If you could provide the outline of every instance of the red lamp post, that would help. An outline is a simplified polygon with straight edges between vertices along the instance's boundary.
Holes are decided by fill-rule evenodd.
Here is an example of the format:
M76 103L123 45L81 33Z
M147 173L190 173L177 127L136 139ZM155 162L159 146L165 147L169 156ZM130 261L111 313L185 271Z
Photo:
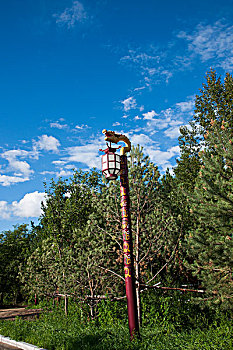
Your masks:
M136 294L134 273L133 250L131 226L130 209L129 184L128 179L128 174L127 157L125 153L130 151L131 147L131 144L129 140L126 136L117 134L112 131L102 130L105 135L105 140L110 142L110 148L109 146L104 150L100 150L106 153L102 157L102 174L109 180L116 180L119 173L120 173L120 186L121 204L122 224L124 259L124 263L125 281L127 302L129 330L131 339L132 340L135 334L139 334L139 326L136 302ZM121 148L121 155L116 154L116 147L115 149L111 147L111 142L117 143L122 140L126 143L126 147Z

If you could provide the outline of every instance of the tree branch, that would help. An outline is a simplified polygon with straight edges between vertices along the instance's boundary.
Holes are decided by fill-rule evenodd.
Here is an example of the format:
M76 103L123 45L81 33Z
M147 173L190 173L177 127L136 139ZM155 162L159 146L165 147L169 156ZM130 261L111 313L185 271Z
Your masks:
M155 279L160 272L165 268L172 259L176 250L181 236L181 231L180 234L178 238L177 242L173 251L169 259L161 268L147 283L148 283Z
M124 281L126 280L122 277L122 276L111 270L107 268L103 267L99 265L98 266L98 267L105 270L106 271L111 273L115 275Z
M158 289L167 290L172 290L177 291L175 290L186 292L190 292L205 293L205 291L203 290L197 290L185 288L173 287L164 287L157 285L149 286L145 284L141 284L141 287L145 287L146 289L144 290L149 289L154 289L154 288Z

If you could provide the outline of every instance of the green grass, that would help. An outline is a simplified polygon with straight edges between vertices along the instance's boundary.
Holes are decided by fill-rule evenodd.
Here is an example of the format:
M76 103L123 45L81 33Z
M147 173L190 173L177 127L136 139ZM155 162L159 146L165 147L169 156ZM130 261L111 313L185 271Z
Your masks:
M149 305L147 299L143 304L144 315L143 324L140 333L140 338L130 342L127 321L126 307L124 303L120 304L104 302L99 309L99 316L98 320L90 321L75 304L71 304L69 314L66 318L62 308L47 312L33 321L18 319L14 321L0 321L0 334L11 337L13 339L30 343L49 350L74 350L78 349L95 350L143 350L233 350L233 326L228 316L221 314L204 311L199 310L196 306L192 311L192 305L184 303L183 308L179 304L181 299L171 299L162 297L164 298L155 300Z
M77 349L110 350L127 349L170 350L229 350L233 349L233 330L229 323L223 322L217 326L211 326L205 329L198 328L194 330L186 331L179 331L166 329L158 327L150 328L146 327L142 327L141 332L141 339L130 342L127 326L119 322L113 325L99 327L95 322L89 322L89 324L81 324L77 319L67 318L58 318L54 315L47 315L37 321L26 321L17 319L16 321L2 321L0 325L0 333L16 340L21 340L49 350L73 350Z

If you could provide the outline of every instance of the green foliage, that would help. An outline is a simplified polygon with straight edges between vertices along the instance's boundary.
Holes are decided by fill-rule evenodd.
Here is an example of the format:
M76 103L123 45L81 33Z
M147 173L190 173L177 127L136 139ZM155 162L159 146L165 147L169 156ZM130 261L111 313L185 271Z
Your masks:
M206 83L203 84L203 88L200 91L200 95L196 97L196 101L195 105L196 107L194 119L196 123L200 124L204 130L203 134L210 129L212 120L216 121L217 125L221 125L222 121L228 122L231 129L233 126L232 114L233 110L233 77L228 73L227 73L223 82L220 77L216 77L216 71L212 70L206 74Z
M14 230L9 230L4 232L0 234L0 299L0 304L4 302L9 303L20 301L22 301L22 286L18 278L19 267L21 264L25 264L27 259L30 255L33 248L33 234L29 233L27 226L24 224L19 226L15 225Z
M175 255L176 248L181 234L180 227L177 223L164 195L163 191L164 189L159 180L160 176L157 166L150 161L149 157L144 155L142 150L139 146L132 149L129 159L129 178L131 205L131 213L132 229L135 245L135 259L139 266L139 275L137 279L141 283L146 283L153 279L153 284L156 280L156 276L161 279L167 273L167 269L172 265Z
M176 331L190 330L199 327L201 324L206 326L212 320L217 318L217 312L208 308L203 309L191 302L192 293L174 292L151 291L143 295L142 300L142 305L143 325L150 328L159 327L166 333L170 333Z
M196 98L195 113L189 127L182 127L180 140L181 154L173 177L169 172L160 177L157 166L143 153L141 146L133 147L128 159L133 244L136 284L137 306L140 311L140 295L147 293L146 287L159 282L164 286L178 287L182 284L205 288L206 293L201 301L220 303L229 309L232 299L232 209L233 197L232 193L233 153L232 140L233 117L233 77L227 73L224 81L212 71L206 74L206 81ZM36 293L39 298L61 296L83 302L84 308L89 308L91 318L99 316L99 322L104 326L106 318L110 323L118 317L117 304L109 302L116 297L123 297L125 293L123 263L123 241L122 237L119 180L108 183L101 176L100 172L93 170L88 172L76 171L70 179L53 181L46 188L46 200L42 207L43 211L38 226L31 225L30 235L25 225L3 234L0 238L0 262L4 268L0 272L0 285L2 294L17 295L22 292L22 285L30 299ZM172 322L176 329L185 325L171 309L172 304L176 305L182 315L183 310L175 298L168 299L164 298L155 302L151 312L142 307L144 313L153 312L153 322L167 325L171 323L167 316L172 314L175 318ZM109 298L102 307L99 301L104 297ZM163 320L161 313L167 315Z
M94 170L87 172L80 171L75 171L69 181L60 179L56 182L52 180L49 187L45 186L45 191L47 196L45 203L42 204L43 213L40 219L41 233L46 239L50 235L55 238L61 246L73 239L76 232L86 226L89 216L94 209L92 202L92 197L101 189L101 182L100 173Z
M175 259L176 248L180 235L180 227L177 223L174 216L171 211L172 207L165 204L167 198L162 185L159 181L160 176L157 166L150 161L149 157L144 155L142 149L138 146L132 148L131 152L128 158L129 178L131 213L132 232L134 244L134 256L136 271L136 280L140 283L146 283L151 279L155 282L155 276L166 274L168 268ZM92 215L90 221L91 221L90 230L104 235L104 243L108 252L108 258L103 265L107 272L108 276L113 282L112 286L118 293L122 291L123 263L123 257L121 225L121 219L119 187L119 181L110 183L102 188L101 192L95 199L95 211ZM119 275L118 278L111 272L106 269L110 269L114 272Z
M202 164L201 170L197 179L194 192L189 198L192 203L192 213L196 220L194 229L191 232L188 241L190 251L194 258L192 267L196 275L208 292L208 301L216 303L222 303L225 308L232 307L233 289L233 280L232 276L233 264L233 242L232 238L233 210L233 145L232 132L227 123L222 123L221 127L216 123L212 123L212 127L208 132L206 137L209 147L201 152L200 157Z
M195 183L197 174L200 168L199 152L202 146L203 140L203 128L199 124L190 121L190 127L185 126L180 128L181 135L179 138L179 144L181 151L181 155L179 159L177 159L177 166L174 170L177 179L179 184L182 184L182 188L188 191L192 191Z
M52 297L58 294L72 296L84 300L88 303L89 297L93 298L95 294L106 293L107 287L107 280L105 271L97 266L107 259L107 252L105 247L103 234L97 234L94 230L90 230L91 218L92 213L96 211L94 198L98 197L102 187L102 183L99 173L94 170L89 172L75 172L73 176L68 181L60 179L57 183L52 181L49 188L46 189L47 196L46 201L43 206L43 213L40 219L40 230L38 230L38 234L41 238L37 247L29 258L26 265L21 270L20 277L25 286L26 290L32 294L45 295ZM96 303L90 302L91 317L94 317L94 310Z
M124 349L129 350L166 350L180 349L193 350L205 349L208 350L230 350L232 347L232 338L233 329L232 324L225 315L218 316L213 313L209 315L209 319L203 318L199 309L191 309L192 315L189 315L189 319L185 319L186 324L184 328L173 327L173 321L176 325L177 309L174 305L182 307L182 302L187 301L187 298L175 298L174 302L167 294L159 310L159 318L151 311L150 318L156 317L156 322L148 323L144 324L141 330L140 338L130 342L127 321L121 319L121 311L116 309L112 303L104 302L100 308L105 317L101 321L97 320L91 321L81 316L81 312L75 305L71 305L70 315L66 318L60 309L55 312L49 312L41 316L39 320L29 321L18 319L12 322L8 321L0 321L0 333L14 339L24 341L51 350L66 350L87 349L102 350L109 349L120 350ZM158 305L162 300L162 293L157 299L155 294L147 306L152 307L155 301ZM189 304L185 302L184 307L188 310ZM125 310L123 304L117 308Z
M125 300L114 302L110 300L103 300L98 306L98 315L97 322L101 327L105 327L109 325L122 323L123 321L126 325L128 321L127 316L127 305L125 301Z
M212 70L206 74L206 80L195 102L195 114L189 126L181 129L181 136L179 140L181 151L181 157L175 170L178 192L183 191L183 208L184 228L187 245L183 244L187 253L184 257L186 271L191 271L199 286L207 291L203 302L212 304L219 303L226 308L232 307L232 257L232 168L233 151L231 146L233 130L233 77L227 73L224 81Z
M233 79L231 75L227 73L223 83L220 77L218 79L215 72L212 70L206 74L206 81L203 85L202 89L200 89L200 95L196 95L195 106L195 113L193 119L190 123L189 127L181 127L181 135L179 138L179 143L181 150L181 156L179 160L177 160L177 166L174 170L177 178L182 184L186 190L192 190L193 189L200 166L199 152L202 148L207 146L204 136L211 127L211 122L216 121L217 125L221 126L222 121L227 122L232 131L233 124Z

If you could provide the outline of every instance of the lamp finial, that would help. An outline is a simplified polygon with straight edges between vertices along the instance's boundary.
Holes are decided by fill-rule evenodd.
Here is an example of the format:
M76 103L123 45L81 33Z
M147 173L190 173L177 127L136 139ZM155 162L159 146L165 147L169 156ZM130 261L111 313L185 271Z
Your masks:
M108 130L104 129L102 132L104 135L105 133L105 141L108 141L113 143L117 143L121 141L122 141L127 145L123 147L122 146L120 153L122 155L124 155L131 150L131 144L130 140L126 136L122 134L118 134L113 131Z

